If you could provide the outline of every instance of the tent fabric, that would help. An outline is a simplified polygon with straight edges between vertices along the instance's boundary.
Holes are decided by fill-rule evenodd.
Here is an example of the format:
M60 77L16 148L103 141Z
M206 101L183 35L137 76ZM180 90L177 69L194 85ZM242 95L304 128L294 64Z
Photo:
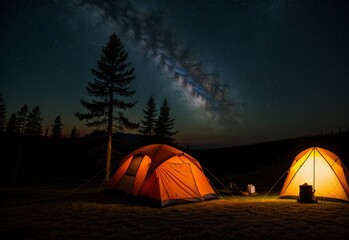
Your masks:
M299 193L299 186L306 183L313 186L314 192L314 196L319 198L330 199L337 199L347 201L349 201L349 189L348 185L349 179L349 171L337 155L325 149L317 147L312 147L303 151L296 156L290 168L280 194L280 198L293 197L298 197Z
M154 200L163 206L181 202L202 201L210 199L217 198L217 195L213 189L204 173L200 164L196 159L185 153L173 147L162 144L154 144L146 146L134 151L123 159L120 163L119 167L106 186L107 189L112 189L127 193L137 197L142 197Z

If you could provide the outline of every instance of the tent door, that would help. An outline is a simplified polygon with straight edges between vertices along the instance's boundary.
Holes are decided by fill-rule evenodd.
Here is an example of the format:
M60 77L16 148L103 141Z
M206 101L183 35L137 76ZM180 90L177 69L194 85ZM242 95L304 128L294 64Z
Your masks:
M127 193L130 193L133 187L134 181L137 174L139 168L143 160L145 155L143 154L138 154L134 155L126 172L122 177L118 183L116 187L116 189Z

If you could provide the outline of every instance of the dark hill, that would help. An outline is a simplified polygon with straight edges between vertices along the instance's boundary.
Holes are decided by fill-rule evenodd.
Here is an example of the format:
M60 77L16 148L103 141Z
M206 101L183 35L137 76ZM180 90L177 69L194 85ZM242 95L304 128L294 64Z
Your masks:
M0 133L0 178L2 182L25 181L32 179L43 179L47 178L56 179L88 179L100 172L100 178L103 179L103 170L105 167L105 162L106 136L101 133L96 132L87 136L75 139L67 138L56 138L40 136L31 136L19 134ZM116 134L113 138L114 145L119 147L113 151L113 160L114 162L135 148L135 136L131 136L127 134Z
M336 154L344 162L346 166L349 166L349 132L341 133L317 136L305 137L269 142L255 144L243 146L206 150L194 150L188 151L191 155L199 160L202 165L214 175L219 177L226 184L229 182L236 182L244 186L249 183L253 183L263 188L267 188L271 186L287 171L296 155L307 148L312 147L322 147Z
M105 135L97 132L88 136L76 139L47 137L0 133L0 178L3 183L16 181L26 181L30 179L43 179L47 178L62 179L88 179L100 173L99 178L103 179L104 174L106 139ZM296 155L306 148L315 146L325 148L337 154L348 167L349 165L349 132L291 139L242 146L205 150L183 150L199 160L206 170L211 172L216 177L223 179L224 183L235 182L244 185L248 183L254 183L259 187L270 187L288 169ZM139 147L138 140L140 135L124 134L115 134L114 139L114 145L113 160L114 164L124 156ZM210 174L206 174L211 178Z

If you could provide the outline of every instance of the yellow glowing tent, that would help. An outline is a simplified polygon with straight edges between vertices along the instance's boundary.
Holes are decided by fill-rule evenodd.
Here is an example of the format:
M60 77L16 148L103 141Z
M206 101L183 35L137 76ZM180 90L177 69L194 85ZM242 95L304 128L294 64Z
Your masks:
M113 189L124 192L131 195L151 199L163 206L180 202L197 201L202 201L210 199L217 198L216 194L205 175L199 162L189 155L177 149L167 145L159 144L148 145L133 152L122 160L118 169L110 180L107 185L107 189Z
M281 198L292 197L298 197L299 193L299 186L305 183L313 186L314 191L314 196L318 198L331 199L338 199L346 201L349 201L349 189L348 185L349 179L349 171L337 155L325 149L317 147L312 147L303 151L296 156L289 170L288 174L281 191L280 196Z

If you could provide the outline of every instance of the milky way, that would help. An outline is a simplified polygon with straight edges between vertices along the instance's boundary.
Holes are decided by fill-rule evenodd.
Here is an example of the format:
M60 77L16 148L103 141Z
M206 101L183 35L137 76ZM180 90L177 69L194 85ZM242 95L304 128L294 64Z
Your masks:
M107 1L83 0L79 4L88 10L97 12L104 17L105 21L117 29L119 33L132 39L136 42L139 48L161 68L178 87L186 98L196 107L203 110L209 118L217 120L229 119L235 110L235 105L230 94L229 88L219 80L216 73L208 72L203 65L194 56L191 50L175 38L166 23L162 14L154 11L148 13L137 10L132 4L127 1Z

